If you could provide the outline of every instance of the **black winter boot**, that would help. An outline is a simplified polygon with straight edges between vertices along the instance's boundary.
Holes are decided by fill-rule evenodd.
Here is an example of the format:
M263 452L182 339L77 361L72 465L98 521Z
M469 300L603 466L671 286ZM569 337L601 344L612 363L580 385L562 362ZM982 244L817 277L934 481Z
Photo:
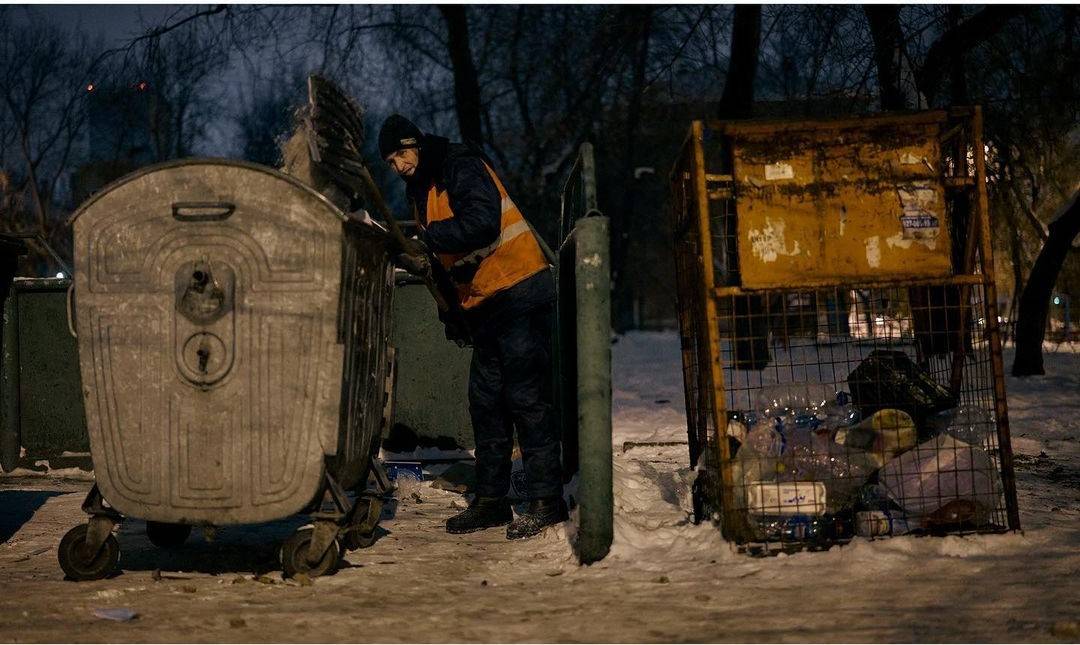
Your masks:
M487 498L477 496L466 510L448 519L446 523L447 532L453 534L460 534L473 532L493 527L502 526L510 523L513 518L512 512L509 502L505 497L495 498Z
M512 540L527 538L538 534L545 528L568 520L568 511L562 497L553 497L530 500L527 512L520 515L511 522L507 529L507 538Z

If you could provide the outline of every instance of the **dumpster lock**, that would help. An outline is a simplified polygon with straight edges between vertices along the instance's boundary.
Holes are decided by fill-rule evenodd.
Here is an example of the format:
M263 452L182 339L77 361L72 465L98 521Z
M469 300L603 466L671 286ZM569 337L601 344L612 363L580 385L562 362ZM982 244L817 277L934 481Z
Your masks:
M234 354L234 301L235 273L231 267L221 262L213 263L205 256L198 260L181 264L175 275L176 311L182 315L176 319L177 337L177 363L185 379L201 388L209 388L224 378L232 366Z
M234 277L233 271L227 266L221 267L221 284L216 278L209 261L205 258L198 261L185 264L177 272L177 290L186 281L183 292L178 294L178 311L191 322L198 325L209 325L224 316L232 310L232 300Z

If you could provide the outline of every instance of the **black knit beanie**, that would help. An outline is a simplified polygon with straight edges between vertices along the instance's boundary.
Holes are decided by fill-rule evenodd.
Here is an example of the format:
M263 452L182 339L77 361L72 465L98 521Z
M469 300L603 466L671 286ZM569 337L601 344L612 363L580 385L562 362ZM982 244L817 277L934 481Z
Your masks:
M397 150L408 148L418 148L423 132L413 123L399 114L393 114L385 120L380 130L378 143L381 156L385 159L389 154Z

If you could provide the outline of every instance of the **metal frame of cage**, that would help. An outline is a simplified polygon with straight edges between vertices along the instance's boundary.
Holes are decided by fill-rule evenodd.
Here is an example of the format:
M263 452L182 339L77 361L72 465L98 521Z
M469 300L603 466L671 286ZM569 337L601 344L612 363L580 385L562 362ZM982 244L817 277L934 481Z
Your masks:
M736 186L727 132L751 122L693 122L671 174L671 212L675 241L678 304L691 464L700 471L694 486L695 520L712 519L729 541L754 554L828 547L858 534L876 537L908 532L923 533L997 532L1020 529L1006 403L983 153L981 108L961 107L934 113L940 121L940 177L952 246L950 274L942 277L900 278L884 275L867 280L813 280L767 288L744 288L739 271L736 234L740 196ZM859 390L862 401L851 405L868 413L854 434L845 430L843 439L854 446L856 435L873 459L856 470L851 445L832 455L840 432L829 428L828 466L800 466L798 456L755 464L737 455L754 419L744 418L771 383L809 383ZM934 501L913 495L897 500L888 484L909 481L923 467L937 468L938 502L986 475L990 489L963 503L927 511ZM881 411L901 407L899 392L881 384L887 370L904 371L953 407L943 410L908 405L905 415ZM871 484L880 493L907 525L888 518L884 525L863 497ZM871 127L921 116L890 115L831 121L832 127ZM835 492L863 480L856 493L821 494L812 480L829 470ZM775 464L777 487L753 484L750 469L766 478ZM785 496L796 504L770 516L764 507ZM953 440L966 422L982 445ZM804 125L794 122L753 122L752 127L782 129ZM860 374L854 372L876 349L881 351ZM843 509L823 503L832 500L849 505ZM955 471L939 470L951 458ZM919 452L933 441L934 453ZM819 472L810 479L799 473Z

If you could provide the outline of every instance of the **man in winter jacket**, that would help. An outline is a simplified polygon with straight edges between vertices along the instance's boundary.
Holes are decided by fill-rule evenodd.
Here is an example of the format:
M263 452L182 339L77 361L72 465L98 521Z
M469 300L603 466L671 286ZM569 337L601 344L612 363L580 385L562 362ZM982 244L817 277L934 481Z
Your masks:
M468 396L475 441L477 495L468 509L448 519L446 528L449 533L465 533L508 524L507 537L514 540L538 534L545 527L567 520L567 510L563 501L559 430L552 405L550 375L554 290L552 272L535 235L481 151L469 145L450 143L446 138L423 134L414 124L398 114L387 118L379 134L380 154L404 181L420 232L418 238L452 276L473 347ZM511 455L515 428L523 458L529 497L528 511L514 518L507 496L510 487Z

